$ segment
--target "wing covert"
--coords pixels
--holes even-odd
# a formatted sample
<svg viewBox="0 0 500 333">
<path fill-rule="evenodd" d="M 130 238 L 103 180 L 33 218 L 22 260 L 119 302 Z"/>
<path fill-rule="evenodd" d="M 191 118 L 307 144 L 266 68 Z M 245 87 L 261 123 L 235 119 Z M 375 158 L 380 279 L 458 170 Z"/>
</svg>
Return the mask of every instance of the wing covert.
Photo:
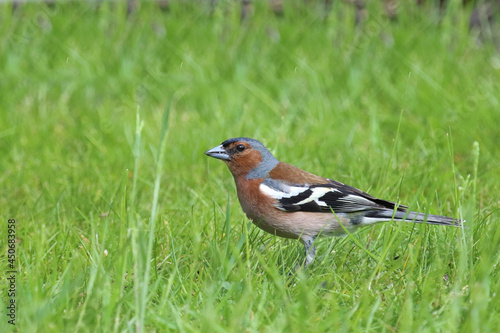
<svg viewBox="0 0 500 333">
<path fill-rule="evenodd" d="M 260 190 L 266 195 L 278 200 L 275 207 L 283 211 L 292 212 L 296 211 L 317 212 L 331 212 L 331 210 L 337 213 L 350 213 L 368 210 L 379 209 L 394 209 L 396 204 L 392 202 L 375 198 L 368 194 L 345 184 L 331 180 L 330 183 L 320 184 L 289 184 L 283 181 L 267 178 L 263 182 L 260 186 Z M 405 210 L 405 206 L 400 205 L 397 210 Z"/>
</svg>

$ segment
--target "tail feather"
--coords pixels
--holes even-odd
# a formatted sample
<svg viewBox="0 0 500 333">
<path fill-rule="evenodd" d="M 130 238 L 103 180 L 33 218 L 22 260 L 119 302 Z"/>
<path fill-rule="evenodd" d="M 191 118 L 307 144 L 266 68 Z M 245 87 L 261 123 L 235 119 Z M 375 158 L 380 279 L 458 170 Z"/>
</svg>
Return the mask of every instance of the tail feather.
<svg viewBox="0 0 500 333">
<path fill-rule="evenodd" d="M 428 214 L 421 213 L 408 211 L 378 210 L 373 210 L 366 213 L 365 217 L 371 218 L 391 220 L 420 223 L 424 223 L 438 225 L 442 225 L 462 227 L 462 223 L 465 222 L 464 220 L 443 216 Z"/>
</svg>

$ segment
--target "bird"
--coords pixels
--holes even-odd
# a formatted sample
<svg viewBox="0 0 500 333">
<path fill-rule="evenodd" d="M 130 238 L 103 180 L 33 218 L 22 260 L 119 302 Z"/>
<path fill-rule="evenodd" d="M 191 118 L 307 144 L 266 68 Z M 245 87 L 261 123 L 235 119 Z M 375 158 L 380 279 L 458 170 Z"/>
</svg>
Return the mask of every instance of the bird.
<svg viewBox="0 0 500 333">
<path fill-rule="evenodd" d="M 313 260 L 316 254 L 315 239 L 319 236 L 346 236 L 346 229 L 350 234 L 363 227 L 392 220 L 462 227 L 463 220 L 449 217 L 409 211 L 407 206 L 377 198 L 358 189 L 337 181 L 310 173 L 292 165 L 280 161 L 258 140 L 246 137 L 238 137 L 225 140 L 222 144 L 206 151 L 205 155 L 221 160 L 226 163 L 235 181 L 238 198 L 243 211 L 253 224 L 266 232 L 280 237 L 300 240 L 305 249 L 305 259 L 302 265 L 305 269 Z"/>
</svg>

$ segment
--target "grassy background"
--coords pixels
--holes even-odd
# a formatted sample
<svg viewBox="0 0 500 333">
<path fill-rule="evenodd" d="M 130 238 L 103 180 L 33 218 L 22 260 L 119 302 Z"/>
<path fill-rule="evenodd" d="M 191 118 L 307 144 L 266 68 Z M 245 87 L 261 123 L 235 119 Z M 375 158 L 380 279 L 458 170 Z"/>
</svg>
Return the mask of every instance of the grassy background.
<svg viewBox="0 0 500 333">
<path fill-rule="evenodd" d="M 0 4 L 0 204 L 2 208 L 1 249 L 6 254 L 7 218 L 17 219 L 17 323 L 13 328 L 2 315 L 0 331 L 120 332 L 124 331 L 247 332 L 395 331 L 422 332 L 495 331 L 500 324 L 500 231 L 498 225 L 500 198 L 500 56 L 486 40 L 480 47 L 468 27 L 469 10 L 451 5 L 441 20 L 433 8 L 401 4 L 397 22 L 389 22 L 379 6 L 370 2 L 370 16 L 363 26 L 354 27 L 354 8 L 337 0 L 326 20 L 319 6 L 286 1 L 284 17 L 275 18 L 265 3 L 255 3 L 255 16 L 241 25 L 236 1 L 220 1 L 212 14 L 206 2 L 173 2 L 169 13 L 161 13 L 154 5 L 145 3 L 135 15 L 126 19 L 124 3 L 60 3 L 51 8 L 30 3 L 13 15 L 10 5 Z M 316 261 L 304 272 L 288 276 L 303 257 L 303 246 L 296 241 L 277 239 L 256 229 L 246 218 L 239 207 L 232 178 L 223 163 L 203 156 L 203 152 L 234 136 L 249 136 L 262 140 L 277 157 L 309 171 L 353 185 L 376 196 L 409 204 L 414 210 L 467 218 L 467 230 L 392 222 L 365 229 L 351 237 L 319 240 Z M 5 281 L 2 277 L 2 309 L 8 302 Z M 7 267 L 6 256 L 1 256 L 1 267 Z"/>
</svg>

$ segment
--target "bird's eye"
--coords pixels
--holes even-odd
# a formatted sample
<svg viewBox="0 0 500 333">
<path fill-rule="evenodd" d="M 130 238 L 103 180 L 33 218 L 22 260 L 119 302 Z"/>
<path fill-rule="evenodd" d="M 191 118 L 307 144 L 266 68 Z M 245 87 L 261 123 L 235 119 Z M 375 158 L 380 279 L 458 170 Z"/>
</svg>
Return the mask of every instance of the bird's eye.
<svg viewBox="0 0 500 333">
<path fill-rule="evenodd" d="M 242 144 L 240 144 L 236 146 L 236 149 L 240 152 L 244 151 L 246 147 Z"/>
</svg>

